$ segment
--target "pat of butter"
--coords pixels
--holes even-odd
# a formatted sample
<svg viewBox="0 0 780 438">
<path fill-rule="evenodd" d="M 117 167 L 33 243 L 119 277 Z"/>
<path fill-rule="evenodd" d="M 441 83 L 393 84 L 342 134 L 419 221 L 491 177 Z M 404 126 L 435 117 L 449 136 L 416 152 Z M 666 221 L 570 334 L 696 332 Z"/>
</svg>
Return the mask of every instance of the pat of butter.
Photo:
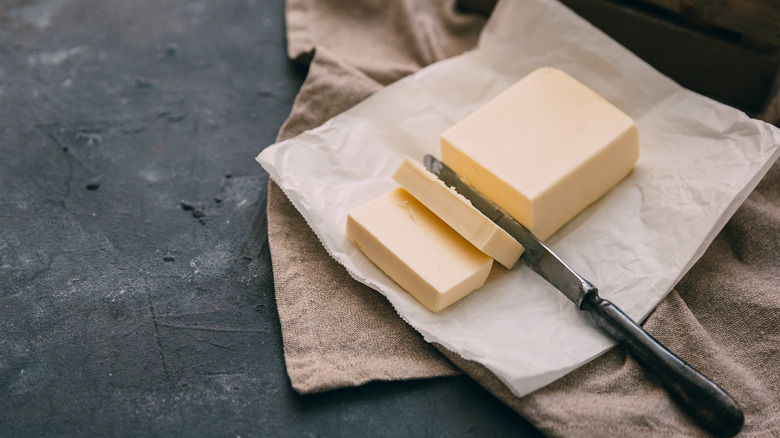
<svg viewBox="0 0 780 438">
<path fill-rule="evenodd" d="M 484 284 L 492 266 L 493 259 L 478 250 L 406 191 L 400 187 L 395 189 L 349 212 L 346 229 L 347 236 L 368 258 L 428 309 L 436 313 L 457 301 Z"/>
<path fill-rule="evenodd" d="M 433 174 L 428 171 L 420 164 L 406 156 L 392 176 L 395 181 L 452 228 L 477 248 L 509 269 L 516 263 L 523 251 L 522 245 L 501 228 L 479 211 L 465 198 L 454 190 L 448 187 Z"/>
<path fill-rule="evenodd" d="M 639 151 L 637 129 L 632 119 L 587 87 L 560 70 L 541 67 L 440 135 L 442 161 L 478 190 L 490 198 L 541 239 L 546 239 L 581 211 L 608 191 L 629 173 L 638 159 Z"/>
</svg>

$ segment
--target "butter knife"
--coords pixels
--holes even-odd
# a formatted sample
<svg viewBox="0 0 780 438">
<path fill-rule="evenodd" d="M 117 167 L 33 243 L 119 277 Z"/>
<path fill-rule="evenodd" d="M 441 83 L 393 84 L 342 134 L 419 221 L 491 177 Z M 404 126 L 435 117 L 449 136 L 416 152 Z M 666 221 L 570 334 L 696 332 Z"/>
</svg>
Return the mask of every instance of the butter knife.
<svg viewBox="0 0 780 438">
<path fill-rule="evenodd" d="M 430 154 L 424 157 L 424 166 L 447 185 L 471 201 L 474 206 L 521 243 L 525 249 L 521 259 L 534 271 L 564 294 L 578 309 L 588 313 L 596 325 L 619 343 L 648 371 L 657 377 L 681 404 L 702 426 L 719 435 L 732 436 L 738 434 L 744 423 L 744 414 L 735 400 L 721 388 L 666 348 L 611 302 L 600 297 L 595 286 L 577 273 L 526 228 L 488 198 L 473 188 L 451 169 Z"/>
</svg>

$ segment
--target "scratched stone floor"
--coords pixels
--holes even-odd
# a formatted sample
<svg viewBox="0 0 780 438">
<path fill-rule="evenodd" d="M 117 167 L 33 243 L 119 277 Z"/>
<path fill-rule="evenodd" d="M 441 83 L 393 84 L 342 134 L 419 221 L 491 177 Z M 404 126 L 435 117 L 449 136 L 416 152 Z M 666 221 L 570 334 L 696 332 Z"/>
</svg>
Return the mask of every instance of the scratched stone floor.
<svg viewBox="0 0 780 438">
<path fill-rule="evenodd" d="M 527 423 L 466 377 L 382 383 L 301 398 L 291 390 L 285 373 L 267 244 L 265 209 L 267 176 L 252 157 L 274 140 L 306 73 L 285 58 L 283 1 L 4 0 L 0 2 L 0 436 L 76 436 L 135 435 L 232 436 L 347 436 L 370 430 L 372 436 L 538 436 Z"/>
</svg>

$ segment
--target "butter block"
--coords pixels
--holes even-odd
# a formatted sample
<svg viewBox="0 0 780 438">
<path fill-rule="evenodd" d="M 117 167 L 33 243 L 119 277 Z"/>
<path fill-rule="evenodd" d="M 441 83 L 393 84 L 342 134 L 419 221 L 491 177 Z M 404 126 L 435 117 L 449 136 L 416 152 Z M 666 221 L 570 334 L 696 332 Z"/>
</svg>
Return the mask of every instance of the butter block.
<svg viewBox="0 0 780 438">
<path fill-rule="evenodd" d="M 639 158 L 638 131 L 633 120 L 595 92 L 562 71 L 552 68 L 541 68 L 531 73 L 504 92 L 444 132 L 440 137 L 442 161 L 465 179 L 469 184 L 489 197 L 542 240 L 546 239 L 581 211 L 606 193 L 629 173 Z"/>
<path fill-rule="evenodd" d="M 523 248 L 521 244 L 473 206 L 471 202 L 446 185 L 433 174 L 425 169 L 422 165 L 406 156 L 392 176 L 397 183 L 478 249 L 493 258 L 508 269 L 512 268 L 523 252 Z"/>
<path fill-rule="evenodd" d="M 433 312 L 438 312 L 464 297 L 484 284 L 492 266 L 493 259 L 477 249 L 445 223 L 404 189 L 399 187 L 369 202 L 350 211 L 347 218 L 346 233 L 349 239 L 375 264 L 423 305 Z"/>
</svg>

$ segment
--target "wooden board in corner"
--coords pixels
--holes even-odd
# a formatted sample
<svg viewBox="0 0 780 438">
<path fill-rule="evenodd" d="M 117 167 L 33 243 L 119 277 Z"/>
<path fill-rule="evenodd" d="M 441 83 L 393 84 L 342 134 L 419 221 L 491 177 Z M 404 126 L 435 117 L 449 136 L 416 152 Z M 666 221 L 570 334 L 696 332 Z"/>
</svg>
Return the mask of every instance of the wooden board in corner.
<svg viewBox="0 0 780 438">
<path fill-rule="evenodd" d="M 685 87 L 742 110 L 753 116 L 777 125 L 780 121 L 780 17 L 780 0 L 560 0 L 566 5 L 662 72 Z M 458 6 L 465 10 L 489 15 L 497 0 L 458 0 Z"/>
</svg>

